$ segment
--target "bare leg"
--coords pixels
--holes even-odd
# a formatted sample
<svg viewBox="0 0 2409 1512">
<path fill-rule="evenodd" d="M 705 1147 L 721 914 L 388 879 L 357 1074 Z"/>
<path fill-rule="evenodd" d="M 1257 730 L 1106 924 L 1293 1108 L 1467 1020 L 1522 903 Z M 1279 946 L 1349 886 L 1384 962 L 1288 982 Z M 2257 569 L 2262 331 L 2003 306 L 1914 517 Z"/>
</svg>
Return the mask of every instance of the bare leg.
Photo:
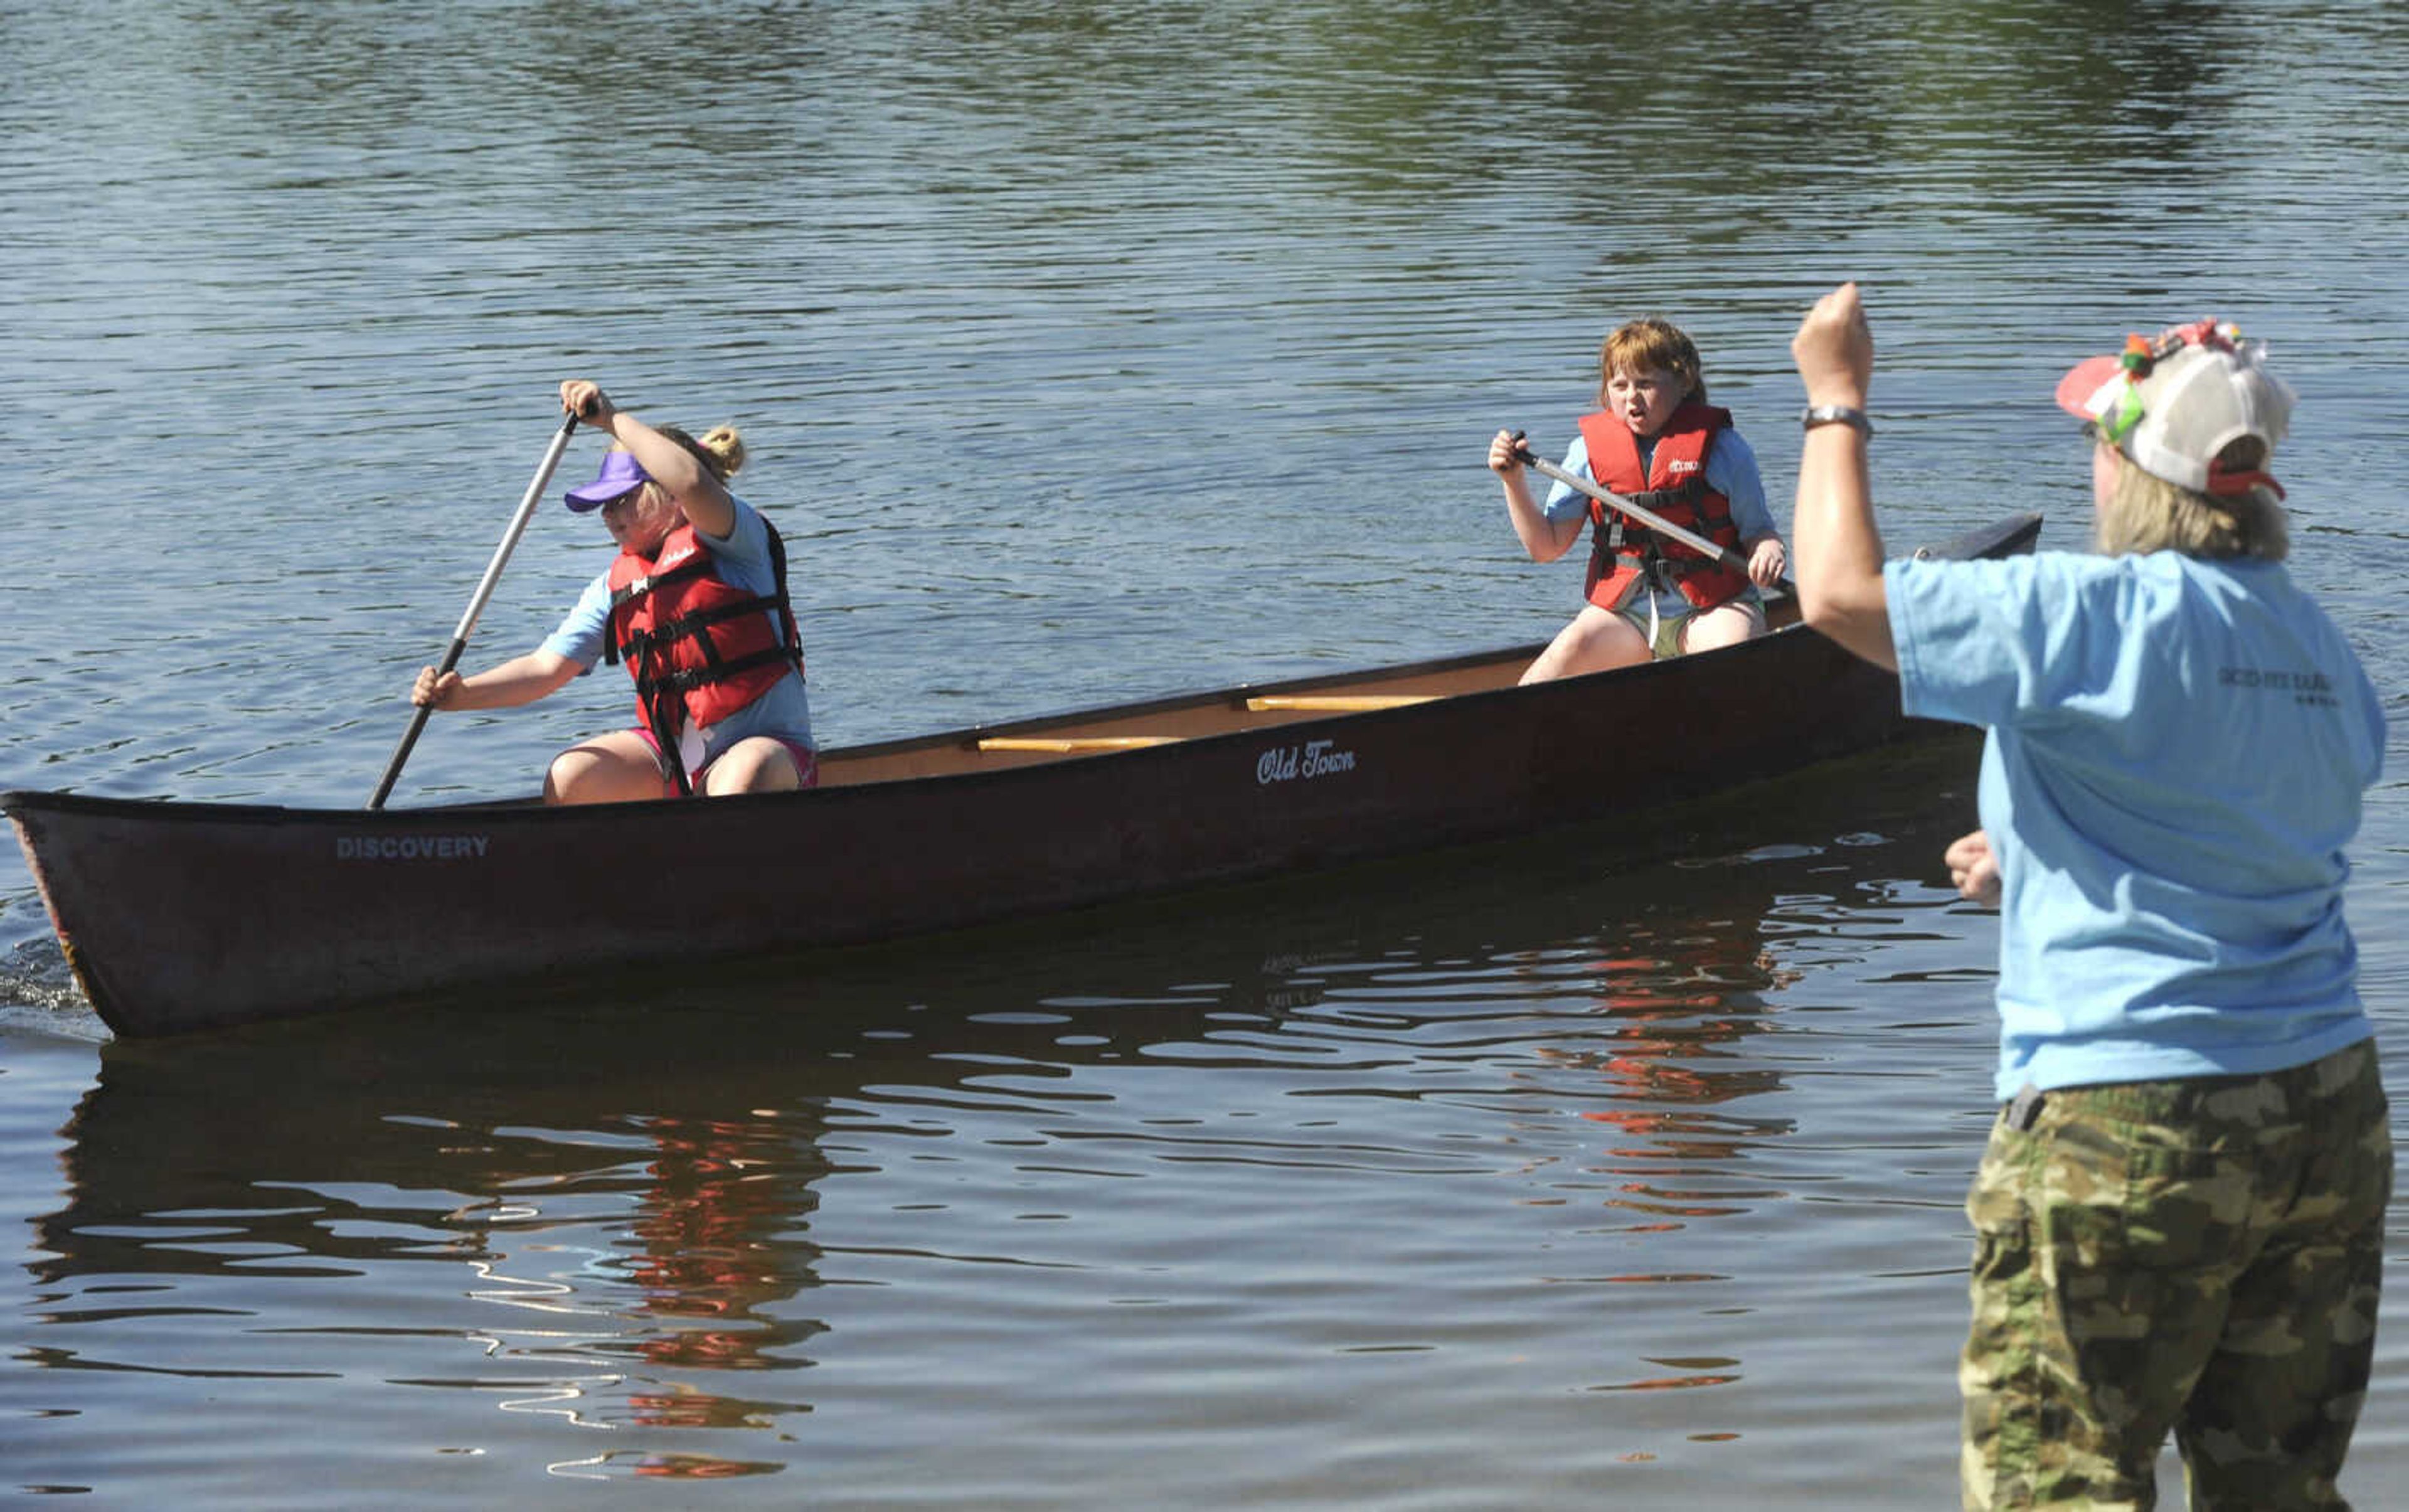
<svg viewBox="0 0 2409 1512">
<path fill-rule="evenodd" d="M 593 738 L 556 755 L 547 773 L 543 799 L 552 805 L 640 800 L 674 796 L 674 787 L 664 779 L 651 746 L 632 730 L 620 730 Z"/>
<path fill-rule="evenodd" d="M 1522 684 L 1642 663 L 1651 659 L 1651 652 L 1643 634 L 1616 613 L 1589 604 L 1563 629 L 1520 678 Z"/>
<path fill-rule="evenodd" d="M 801 775 L 792 753 L 781 742 L 765 737 L 752 737 L 739 742 L 712 762 L 704 777 L 703 792 L 711 797 L 740 793 L 793 791 L 800 786 Z"/>
<path fill-rule="evenodd" d="M 1681 627 L 1681 646 L 1685 653 L 1702 651 L 1742 642 L 1765 632 L 1765 619 L 1760 606 L 1737 599 L 1691 616 Z"/>
</svg>

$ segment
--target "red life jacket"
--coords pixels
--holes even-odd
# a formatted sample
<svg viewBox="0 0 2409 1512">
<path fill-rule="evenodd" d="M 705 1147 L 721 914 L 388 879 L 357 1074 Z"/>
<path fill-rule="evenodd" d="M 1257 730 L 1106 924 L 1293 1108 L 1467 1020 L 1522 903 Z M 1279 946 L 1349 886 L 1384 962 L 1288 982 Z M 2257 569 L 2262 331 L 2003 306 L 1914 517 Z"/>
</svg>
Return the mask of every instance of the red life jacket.
<svg viewBox="0 0 2409 1512">
<path fill-rule="evenodd" d="M 623 551 L 610 569 L 611 611 L 605 640 L 607 661 L 627 663 L 637 688 L 639 711 L 684 793 L 690 785 L 678 755 L 679 739 L 688 721 L 708 727 L 750 704 L 803 664 L 799 630 L 787 598 L 785 550 L 777 530 L 764 520 L 776 590 L 766 598 L 727 583 L 716 574 L 710 553 L 687 524 L 666 535 L 653 558 Z"/>
<path fill-rule="evenodd" d="M 1741 545 L 1727 497 L 1706 484 L 1705 465 L 1717 436 L 1733 424 L 1728 410 L 1690 400 L 1678 408 L 1657 438 L 1648 468 L 1643 475 L 1637 439 L 1621 418 L 1606 412 L 1584 415 L 1579 423 L 1594 481 L 1666 520 L 1730 550 Z M 1593 550 L 1585 592 L 1590 602 L 1609 610 L 1618 608 L 1651 569 L 1666 573 L 1692 605 L 1707 610 L 1745 592 L 1749 578 L 1678 540 L 1667 539 L 1593 498 Z"/>
</svg>

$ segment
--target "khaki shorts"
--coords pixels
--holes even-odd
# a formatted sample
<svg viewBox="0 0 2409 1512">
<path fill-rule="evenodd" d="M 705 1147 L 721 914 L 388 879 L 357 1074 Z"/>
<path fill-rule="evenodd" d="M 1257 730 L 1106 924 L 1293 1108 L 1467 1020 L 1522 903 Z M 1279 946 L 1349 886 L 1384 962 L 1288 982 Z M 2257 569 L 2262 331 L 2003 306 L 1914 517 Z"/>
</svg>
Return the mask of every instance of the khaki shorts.
<svg viewBox="0 0 2409 1512">
<path fill-rule="evenodd" d="M 1650 611 L 1651 595 L 1644 588 L 1628 596 L 1621 605 L 1610 611 L 1630 624 L 1650 645 L 1652 655 L 1660 660 L 1682 655 L 1682 629 L 1695 614 L 1706 612 L 1685 603 L 1680 612 L 1668 613 L 1659 609 L 1652 638 L 1651 634 Z M 1714 607 L 1720 609 L 1737 605 L 1755 612 L 1762 627 L 1762 608 L 1753 595 L 1744 595 Z"/>
<path fill-rule="evenodd" d="M 2266 1074 L 2073 1087 L 2019 1100 L 1998 1118 L 1967 1205 L 1977 1237 L 1971 1277 L 1972 1320 L 1959 1376 L 1965 1410 L 1960 1478 L 1967 1509 L 2065 1502 L 2118 1507 L 2152 1505 L 2157 1451 L 2171 1431 L 2188 1472 L 2195 1508 L 2344 1507 L 2336 1483 L 2369 1380 L 2375 1333 L 2385 1214 L 2394 1171 L 2387 1107 L 2372 1040 L 2303 1066 Z"/>
</svg>

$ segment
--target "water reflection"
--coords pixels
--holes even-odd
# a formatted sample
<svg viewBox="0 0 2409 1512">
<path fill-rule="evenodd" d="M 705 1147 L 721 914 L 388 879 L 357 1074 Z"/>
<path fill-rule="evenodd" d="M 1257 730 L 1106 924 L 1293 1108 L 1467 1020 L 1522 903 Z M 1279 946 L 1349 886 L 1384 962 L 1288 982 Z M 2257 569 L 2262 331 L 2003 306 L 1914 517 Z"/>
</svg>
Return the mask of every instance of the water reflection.
<svg viewBox="0 0 2409 1512">
<path fill-rule="evenodd" d="M 1581 1114 L 1645 1144 L 1608 1146 L 1603 1153 L 1612 1160 L 1728 1162 L 1741 1157 L 1749 1144 L 1788 1131 L 1789 1119 L 1712 1112 L 1719 1105 L 1782 1089 L 1782 1078 L 1772 1068 L 1741 1064 L 1744 1038 L 1767 1027 L 1765 996 L 1797 975 L 1779 970 L 1750 931 L 1660 939 L 1646 929 L 1625 942 L 1625 949 L 1650 950 L 1599 962 L 1601 1008 L 1608 1016 L 1596 1047 L 1553 1053 L 1594 1073 L 1612 1088 L 1616 1106 Z M 1644 1180 L 1633 1185 L 1629 1205 L 1646 1207 L 1642 1198 L 1679 1202 Z M 1730 1209 L 1674 1206 L 1662 1210 L 1699 1217 Z M 1606 1169 L 1637 1175 L 1647 1167 L 1616 1164 Z"/>
<path fill-rule="evenodd" d="M 403 1375 L 408 1383 L 503 1392 L 512 1409 L 651 1428 L 763 1428 L 809 1405 L 788 1395 L 729 1390 L 727 1375 L 801 1371 L 823 1323 L 796 1303 L 817 1285 L 818 1248 L 810 1234 L 828 1103 L 859 1084 L 810 1067 L 830 1044 L 811 1032 L 764 1034 L 706 1010 L 673 1017 L 522 1001 L 391 1019 L 337 1018 L 279 1033 L 104 1047 L 101 1075 L 67 1127 L 68 1205 L 38 1222 L 35 1278 L 52 1294 L 44 1321 L 76 1327 L 51 1363 L 83 1369 L 284 1371 L 295 1354 L 354 1359 L 329 1330 L 284 1318 L 275 1282 L 310 1276 L 403 1292 L 406 1325 L 379 1318 L 365 1326 L 468 1346 L 488 1362 L 478 1374 Z M 209 1365 L 163 1357 L 151 1331 L 164 1318 L 209 1316 L 250 1321 L 209 1331 Z M 683 1456 L 636 1462 L 644 1475 L 731 1474 L 742 1465 Z M 453 1279 L 397 1274 L 433 1265 Z"/>
<path fill-rule="evenodd" d="M 1708 1229 L 1795 1200 L 1777 1153 L 1797 1127 L 1775 1038 L 1795 975 L 1767 943 L 1854 873 L 1819 844 L 1719 856 L 1713 841 L 1768 802 L 1808 838 L 1896 817 L 1905 843 L 1937 852 L 1936 791 L 1965 765 L 1963 745 L 1946 742 L 1709 803 L 1592 833 L 1332 874 L 907 948 L 547 989 L 405 1015 L 347 1015 L 179 1041 L 111 1043 L 65 1134 L 65 1202 L 35 1224 L 47 1367 L 204 1377 L 349 1378 L 490 1399 L 509 1419 L 639 1434 L 599 1454 L 541 1442 L 555 1476 L 703 1477 L 770 1475 L 795 1463 L 830 1358 L 846 1359 L 855 1412 L 870 1356 L 922 1413 L 996 1412 L 976 1364 L 927 1331 L 1003 1341 L 1020 1398 L 1075 1388 L 1085 1353 L 1155 1339 L 1184 1360 L 1204 1340 L 1313 1375 L 1313 1361 L 1467 1347 L 1489 1328 L 1490 1288 L 1458 1289 L 1464 1268 L 1568 1294 L 1573 1308 L 1535 1307 L 1590 1341 L 1585 1391 L 1699 1390 L 1744 1379 L 1743 1350 L 1702 1297 L 1735 1281 Z M 1316 1293 L 1323 1272 L 1358 1279 L 1308 1318 L 1221 1294 L 1263 1273 Z M 1613 1302 L 1639 1289 L 1661 1303 L 1637 1321 Z"/>
<path fill-rule="evenodd" d="M 659 1153 L 646 1170 L 651 1181 L 629 1230 L 642 1248 L 628 1269 L 628 1281 L 642 1292 L 642 1311 L 661 1332 L 641 1341 L 636 1351 L 652 1364 L 717 1369 L 766 1369 L 778 1365 L 778 1354 L 818 1330 L 816 1324 L 782 1330 L 763 1315 L 765 1306 L 793 1294 L 802 1256 L 785 1253 L 777 1236 L 809 1217 L 809 1179 L 792 1171 L 788 1131 L 768 1118 L 691 1121 L 659 1116 L 647 1121 Z M 704 1412 L 691 1397 L 640 1402 L 638 1420 L 686 1426 L 761 1426 Z"/>
</svg>

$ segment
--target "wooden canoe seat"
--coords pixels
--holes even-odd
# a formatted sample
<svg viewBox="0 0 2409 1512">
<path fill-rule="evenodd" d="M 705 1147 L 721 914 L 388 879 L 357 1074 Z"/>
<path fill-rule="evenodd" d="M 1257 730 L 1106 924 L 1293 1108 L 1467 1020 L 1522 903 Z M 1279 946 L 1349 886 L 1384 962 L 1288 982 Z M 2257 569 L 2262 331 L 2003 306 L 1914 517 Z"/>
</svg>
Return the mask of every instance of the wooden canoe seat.
<svg viewBox="0 0 2409 1512">
<path fill-rule="evenodd" d="M 1320 712 L 1367 712 L 1412 705 L 1434 700 L 1436 695 L 1294 695 L 1248 697 L 1246 707 L 1251 712 L 1290 711 Z"/>
<path fill-rule="evenodd" d="M 1041 738 L 1037 737 L 990 737 L 978 739 L 977 748 L 982 751 L 1015 752 L 1039 752 L 1060 754 L 1146 748 L 1177 742 L 1181 736 L 1097 736 L 1092 737 Z"/>
</svg>

